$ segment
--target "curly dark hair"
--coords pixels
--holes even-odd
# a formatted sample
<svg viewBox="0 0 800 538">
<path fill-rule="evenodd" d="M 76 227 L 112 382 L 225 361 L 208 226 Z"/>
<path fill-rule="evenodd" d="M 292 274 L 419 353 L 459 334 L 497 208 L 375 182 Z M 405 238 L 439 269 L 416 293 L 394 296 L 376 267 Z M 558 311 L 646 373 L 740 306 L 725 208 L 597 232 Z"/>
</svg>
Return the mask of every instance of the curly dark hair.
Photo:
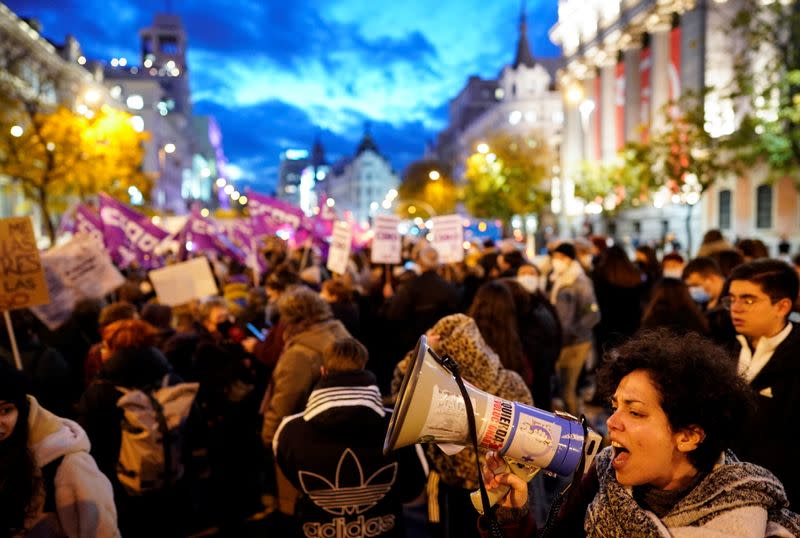
<svg viewBox="0 0 800 538">
<path fill-rule="evenodd" d="M 602 394 L 611 396 L 623 378 L 636 370 L 643 370 L 648 374 L 660 396 L 660 403 L 674 432 L 690 426 L 697 426 L 705 432 L 705 437 L 696 449 L 688 454 L 689 462 L 701 472 L 709 472 L 722 452 L 732 444 L 741 426 L 754 411 L 754 396 L 747 382 L 737 374 L 735 364 L 724 350 L 709 340 L 696 334 L 678 335 L 666 329 L 640 331 L 632 339 L 606 353 L 604 363 L 597 373 L 598 385 Z"/>
</svg>

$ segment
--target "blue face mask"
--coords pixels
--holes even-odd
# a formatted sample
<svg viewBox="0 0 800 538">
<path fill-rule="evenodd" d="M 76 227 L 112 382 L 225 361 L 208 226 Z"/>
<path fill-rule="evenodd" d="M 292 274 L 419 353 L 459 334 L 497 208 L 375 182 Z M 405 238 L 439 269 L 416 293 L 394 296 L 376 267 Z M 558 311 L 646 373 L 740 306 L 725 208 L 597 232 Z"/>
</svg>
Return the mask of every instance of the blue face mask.
<svg viewBox="0 0 800 538">
<path fill-rule="evenodd" d="M 692 286 L 688 288 L 691 297 L 694 302 L 701 304 L 705 304 L 709 302 L 711 297 L 707 291 L 701 286 Z"/>
</svg>

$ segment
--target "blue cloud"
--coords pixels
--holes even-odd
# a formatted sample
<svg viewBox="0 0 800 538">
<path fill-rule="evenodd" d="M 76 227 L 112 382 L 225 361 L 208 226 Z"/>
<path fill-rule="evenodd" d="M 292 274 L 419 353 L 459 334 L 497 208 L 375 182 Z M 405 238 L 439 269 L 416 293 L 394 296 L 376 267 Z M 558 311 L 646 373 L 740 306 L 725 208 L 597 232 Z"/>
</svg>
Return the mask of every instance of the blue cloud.
<svg viewBox="0 0 800 538">
<path fill-rule="evenodd" d="M 448 0 L 384 3 L 378 10 L 374 0 L 294 0 L 291 4 L 259 0 L 184 0 L 174 3 L 188 36 L 190 76 L 196 114 L 213 114 L 221 125 L 228 159 L 244 170 L 246 180 L 269 191 L 275 183 L 280 152 L 290 147 L 309 147 L 318 132 L 331 159 L 354 154 L 366 121 L 380 149 L 398 171 L 422 155 L 425 143 L 446 125 L 449 100 L 457 94 L 471 74 L 494 78 L 513 58 L 517 43 L 518 5 L 514 2 L 487 3 L 481 0 Z M 138 29 L 151 25 L 154 13 L 163 9 L 163 0 L 6 0 L 6 4 L 21 16 L 37 17 L 44 25 L 44 35 L 58 44 L 67 33 L 76 36 L 89 58 L 106 59 L 123 55 L 136 62 L 139 52 Z M 557 20 L 557 0 L 528 0 L 528 34 L 534 56 L 556 56 L 559 50 L 547 39 L 547 32 Z"/>
</svg>

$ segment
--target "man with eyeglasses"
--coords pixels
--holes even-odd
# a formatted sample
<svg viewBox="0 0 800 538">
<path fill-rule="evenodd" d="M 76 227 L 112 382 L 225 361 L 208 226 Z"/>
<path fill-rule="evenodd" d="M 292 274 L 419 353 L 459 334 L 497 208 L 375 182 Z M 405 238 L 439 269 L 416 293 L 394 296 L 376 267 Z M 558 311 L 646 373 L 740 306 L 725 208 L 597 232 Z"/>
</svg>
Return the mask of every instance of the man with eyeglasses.
<svg viewBox="0 0 800 538">
<path fill-rule="evenodd" d="M 792 439 L 796 434 L 790 431 L 800 422 L 800 328 L 787 320 L 800 287 L 800 280 L 792 267 L 780 260 L 760 259 L 735 267 L 728 279 L 728 295 L 721 298 L 720 303 L 729 310 L 741 349 L 739 354 L 738 371 L 748 380 L 756 395 L 756 412 L 753 420 L 742 428 L 742 432 L 734 451 L 743 460 L 762 465 L 772 471 L 784 484 L 791 508 L 796 509 L 800 500 L 800 465 L 795 459 L 800 450 Z"/>
</svg>

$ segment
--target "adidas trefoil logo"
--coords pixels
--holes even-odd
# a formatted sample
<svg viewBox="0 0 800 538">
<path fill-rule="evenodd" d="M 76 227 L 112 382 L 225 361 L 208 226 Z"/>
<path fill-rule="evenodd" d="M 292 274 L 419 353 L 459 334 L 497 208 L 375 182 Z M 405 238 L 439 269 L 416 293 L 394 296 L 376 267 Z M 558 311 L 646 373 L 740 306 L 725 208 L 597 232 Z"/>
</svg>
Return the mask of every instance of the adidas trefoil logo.
<svg viewBox="0 0 800 538">
<path fill-rule="evenodd" d="M 365 480 L 362 465 L 351 449 L 347 448 L 342 454 L 337 465 L 335 482 L 331 483 L 328 479 L 318 474 L 305 471 L 299 471 L 299 480 L 305 494 L 318 506 L 332 515 L 361 514 L 375 505 L 388 493 L 395 482 L 398 464 L 396 462 L 382 467 Z"/>
</svg>

